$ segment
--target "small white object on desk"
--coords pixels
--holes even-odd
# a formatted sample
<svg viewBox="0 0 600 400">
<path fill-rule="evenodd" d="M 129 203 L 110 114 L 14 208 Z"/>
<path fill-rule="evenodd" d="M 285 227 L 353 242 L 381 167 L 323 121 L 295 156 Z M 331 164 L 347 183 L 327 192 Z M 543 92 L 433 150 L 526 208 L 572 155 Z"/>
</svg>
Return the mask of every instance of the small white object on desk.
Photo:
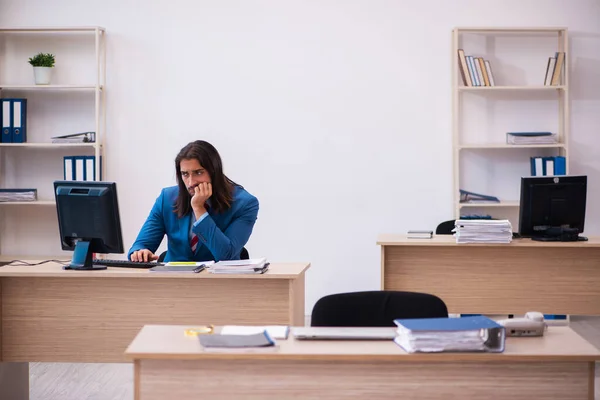
<svg viewBox="0 0 600 400">
<path fill-rule="evenodd" d="M 247 335 L 259 333 L 266 331 L 272 338 L 277 339 L 287 339 L 289 332 L 289 326 L 282 325 L 282 326 L 277 325 L 269 326 L 251 326 L 231 325 L 223 326 L 220 333 L 223 335 Z"/>
</svg>

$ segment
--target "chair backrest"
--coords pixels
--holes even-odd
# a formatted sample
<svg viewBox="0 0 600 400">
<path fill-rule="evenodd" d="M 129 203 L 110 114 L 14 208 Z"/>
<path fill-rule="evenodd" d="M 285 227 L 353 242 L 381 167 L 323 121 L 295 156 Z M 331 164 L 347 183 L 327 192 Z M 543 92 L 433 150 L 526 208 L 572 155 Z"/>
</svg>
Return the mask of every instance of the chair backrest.
<svg viewBox="0 0 600 400">
<path fill-rule="evenodd" d="M 453 219 L 454 220 L 450 220 L 442 222 L 437 226 L 436 231 L 436 235 L 448 235 L 452 234 L 452 230 L 454 229 L 455 225 L 455 220 Z"/>
<path fill-rule="evenodd" d="M 245 259 L 249 259 L 249 254 L 248 250 L 244 247 L 243 247 L 240 254 L 240 259 L 244 260 Z M 165 251 L 162 253 L 161 253 L 157 261 L 159 262 L 163 262 L 165 257 L 166 257 L 167 252 Z"/>
<path fill-rule="evenodd" d="M 318 300 L 313 309 L 311 317 L 311 326 L 350 327 L 377 327 L 396 326 L 393 319 L 430 318 L 448 317 L 448 312 L 445 303 L 437 296 L 425 293 L 394 291 L 364 291 L 329 295 Z"/>
</svg>

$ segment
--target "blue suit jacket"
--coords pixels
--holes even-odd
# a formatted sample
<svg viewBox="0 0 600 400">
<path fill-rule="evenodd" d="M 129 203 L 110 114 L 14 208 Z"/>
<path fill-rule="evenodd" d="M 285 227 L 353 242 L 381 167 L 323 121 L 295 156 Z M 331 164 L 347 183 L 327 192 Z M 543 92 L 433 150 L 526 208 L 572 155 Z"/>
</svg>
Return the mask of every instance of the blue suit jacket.
<svg viewBox="0 0 600 400">
<path fill-rule="evenodd" d="M 191 213 L 179 219 L 174 210 L 175 203 L 179 190 L 178 185 L 163 189 L 128 253 L 129 260 L 134 250 L 147 249 L 155 253 L 166 233 L 168 240 L 168 249 L 164 262 L 173 261 L 198 261 L 239 259 L 241 250 L 247 242 L 250 236 L 257 218 L 259 203 L 255 197 L 239 186 L 234 186 L 232 203 L 230 209 L 220 214 L 216 213 L 209 208 L 207 216 L 194 226 L 193 231 L 200 238 L 195 253 L 191 250 L 189 234 L 192 220 Z"/>
</svg>

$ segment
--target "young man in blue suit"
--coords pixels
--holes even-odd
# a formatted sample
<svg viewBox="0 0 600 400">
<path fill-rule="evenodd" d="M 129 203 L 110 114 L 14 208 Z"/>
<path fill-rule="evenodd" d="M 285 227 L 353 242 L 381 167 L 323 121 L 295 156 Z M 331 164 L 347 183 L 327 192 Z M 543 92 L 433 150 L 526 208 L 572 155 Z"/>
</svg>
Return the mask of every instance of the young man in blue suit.
<svg viewBox="0 0 600 400">
<path fill-rule="evenodd" d="M 145 223 L 128 253 L 130 261 L 146 262 L 159 259 L 155 253 L 166 233 L 168 240 L 168 249 L 164 262 L 173 261 L 198 261 L 239 259 L 241 250 L 248 241 L 257 218 L 259 204 L 258 199 L 224 175 L 221 159 L 216 149 L 207 142 L 198 140 L 188 144 L 180 151 L 175 160 L 175 164 L 178 186 L 164 188 L 158 197 Z"/>
</svg>

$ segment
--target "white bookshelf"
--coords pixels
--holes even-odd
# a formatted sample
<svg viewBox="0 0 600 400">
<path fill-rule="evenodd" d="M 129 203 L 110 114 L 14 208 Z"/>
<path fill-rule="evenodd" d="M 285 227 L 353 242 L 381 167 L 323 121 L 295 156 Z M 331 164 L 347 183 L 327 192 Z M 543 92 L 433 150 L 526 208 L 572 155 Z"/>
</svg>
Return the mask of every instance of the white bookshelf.
<svg viewBox="0 0 600 400">
<path fill-rule="evenodd" d="M 95 156 L 95 177 L 106 179 L 104 160 L 100 162 L 103 157 L 106 126 L 106 98 L 104 93 L 106 78 L 106 35 L 103 27 L 0 27 L 0 98 L 27 98 L 27 141 L 23 143 L 0 143 L 0 188 L 38 188 L 38 200 L 31 202 L 0 202 L 0 220 L 3 235 L 2 242 L 19 243 L 13 232 L 20 232 L 19 225 L 28 223 L 27 218 L 41 219 L 45 236 L 56 241 L 49 244 L 59 255 L 58 229 L 52 181 L 63 179 L 63 156 L 86 155 Z M 26 60 L 38 52 L 56 54 L 56 65 L 50 85 L 34 85 L 32 68 Z M 51 143 L 51 136 L 67 134 L 95 130 L 95 143 Z M 17 254 L 24 254 L 22 248 L 16 248 Z"/>
<path fill-rule="evenodd" d="M 570 133 L 568 32 L 566 27 L 461 27 L 453 29 L 452 36 L 453 173 L 453 198 L 455 218 L 476 210 L 497 217 L 508 218 L 515 224 L 514 216 L 518 214 L 520 177 L 530 175 L 529 158 L 539 152 L 539 156 L 561 155 L 566 158 L 567 175 L 569 171 L 569 137 Z M 495 86 L 465 86 L 461 77 L 458 49 L 463 49 L 466 55 L 471 54 L 490 60 Z M 512 145 L 506 143 L 506 131 L 551 131 L 557 134 L 558 144 Z M 557 85 L 544 85 L 544 70 L 549 56 L 553 56 L 554 52 L 565 52 L 562 81 Z M 460 189 L 498 197 L 501 203 L 460 203 Z M 544 124 L 545 129 L 535 129 L 527 123 L 526 110 L 531 106 L 533 110 L 532 115 Z M 535 106 L 549 108 L 550 112 L 535 112 Z M 503 182 L 502 186 L 493 191 L 495 182 Z M 515 160 L 521 160 L 523 165 L 514 166 Z M 515 115 L 507 115 L 509 110 L 515 111 Z M 510 176 L 502 176 L 504 168 Z M 500 125 L 503 129 L 496 129 L 494 125 Z M 518 124 L 520 115 L 523 127 Z"/>
</svg>

